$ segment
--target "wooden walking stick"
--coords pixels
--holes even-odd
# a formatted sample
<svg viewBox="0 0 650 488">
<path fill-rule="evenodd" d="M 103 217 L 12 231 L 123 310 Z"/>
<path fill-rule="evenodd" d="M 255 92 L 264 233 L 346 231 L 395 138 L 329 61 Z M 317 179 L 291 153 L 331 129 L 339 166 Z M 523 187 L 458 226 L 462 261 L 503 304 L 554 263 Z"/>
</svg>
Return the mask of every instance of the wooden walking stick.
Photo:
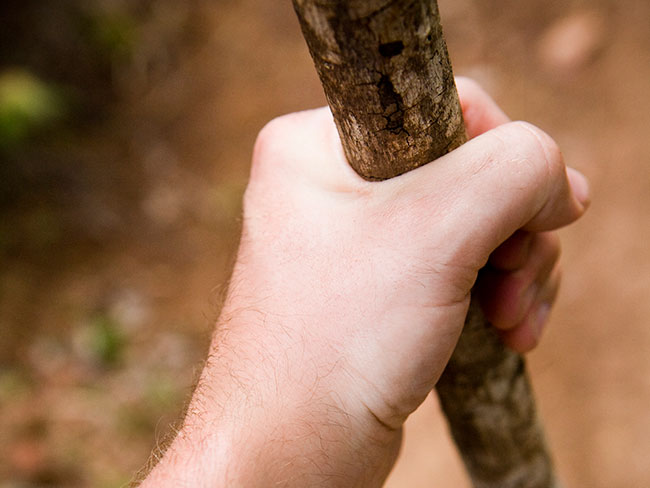
<svg viewBox="0 0 650 488">
<path fill-rule="evenodd" d="M 467 137 L 435 0 L 292 0 L 336 122 L 349 163 L 363 177 L 369 180 L 380 180 L 393 177 L 434 160 L 465 142 Z M 453 436 L 476 488 L 549 488 L 558 486 L 537 415 L 532 393 L 522 357 L 506 349 L 484 319 L 478 306 L 472 302 L 463 333 L 451 360 L 436 388 Z"/>
</svg>

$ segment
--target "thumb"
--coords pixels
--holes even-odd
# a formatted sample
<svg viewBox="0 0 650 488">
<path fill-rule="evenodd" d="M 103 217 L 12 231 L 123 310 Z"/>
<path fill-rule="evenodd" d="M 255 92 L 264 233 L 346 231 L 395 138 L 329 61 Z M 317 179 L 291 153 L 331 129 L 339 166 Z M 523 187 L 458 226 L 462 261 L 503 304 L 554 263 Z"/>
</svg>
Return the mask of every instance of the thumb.
<svg viewBox="0 0 650 488">
<path fill-rule="evenodd" d="M 460 259 L 476 259 L 479 264 L 487 259 L 488 255 L 517 230 L 522 229 L 535 232 L 555 229 L 573 222 L 583 214 L 589 204 L 589 191 L 587 181 L 580 173 L 565 166 L 561 152 L 554 141 L 540 129 L 521 121 L 500 126 L 473 139 L 454 151 L 425 166 L 385 183 L 395 185 L 396 199 L 401 200 L 400 205 L 428 214 L 419 218 L 434 224 L 428 227 L 440 237 L 442 231 L 446 240 L 461 254 Z"/>
</svg>

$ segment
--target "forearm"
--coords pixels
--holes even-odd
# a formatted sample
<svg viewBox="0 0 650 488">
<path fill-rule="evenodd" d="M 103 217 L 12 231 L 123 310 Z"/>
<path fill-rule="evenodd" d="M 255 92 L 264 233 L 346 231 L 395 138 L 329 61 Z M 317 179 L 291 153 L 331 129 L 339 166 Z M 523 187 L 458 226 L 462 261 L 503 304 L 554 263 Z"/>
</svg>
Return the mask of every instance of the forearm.
<svg viewBox="0 0 650 488">
<path fill-rule="evenodd" d="M 381 486 L 399 450 L 400 432 L 387 430 L 351 410 L 337 392 L 341 389 L 330 381 L 331 377 L 341 378 L 336 370 L 341 364 L 320 364 L 314 360 L 304 337 L 295 338 L 291 323 L 281 324 L 256 312 L 241 311 L 231 318 L 226 310 L 221 319 L 211 347 L 211 352 L 179 433 L 161 460 L 142 486 L 269 486 L 275 484 L 282 486 Z"/>
</svg>

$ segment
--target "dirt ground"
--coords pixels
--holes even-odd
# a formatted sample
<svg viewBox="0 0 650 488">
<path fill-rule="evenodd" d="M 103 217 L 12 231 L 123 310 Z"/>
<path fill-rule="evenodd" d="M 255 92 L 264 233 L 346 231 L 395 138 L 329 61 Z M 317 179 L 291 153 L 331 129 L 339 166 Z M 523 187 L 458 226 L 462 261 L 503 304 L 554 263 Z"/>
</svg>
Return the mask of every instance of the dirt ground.
<svg viewBox="0 0 650 488">
<path fill-rule="evenodd" d="M 181 411 L 204 353 L 237 241 L 241 196 L 245 187 L 252 145 L 259 129 L 273 116 L 324 104 L 324 98 L 289 2 L 221 1 L 201 6 L 201 35 L 188 42 L 169 71 L 142 84 L 145 88 L 116 104 L 109 117 L 38 153 L 39 160 L 24 160 L 49 186 L 31 188 L 21 207 L 2 214 L 0 281 L 0 476 L 0 487 L 118 487 L 129 481 Z M 638 488 L 650 487 L 650 92 L 650 4 L 645 0 L 481 0 L 439 0 L 455 72 L 478 79 L 513 118 L 528 120 L 546 130 L 560 143 L 567 161 L 590 177 L 594 201 L 587 217 L 562 233 L 565 274 L 562 291 L 543 344 L 529 357 L 530 369 L 558 469 L 567 487 Z M 387 487 L 463 487 L 468 485 L 433 397 L 407 422 L 405 446 Z"/>
</svg>

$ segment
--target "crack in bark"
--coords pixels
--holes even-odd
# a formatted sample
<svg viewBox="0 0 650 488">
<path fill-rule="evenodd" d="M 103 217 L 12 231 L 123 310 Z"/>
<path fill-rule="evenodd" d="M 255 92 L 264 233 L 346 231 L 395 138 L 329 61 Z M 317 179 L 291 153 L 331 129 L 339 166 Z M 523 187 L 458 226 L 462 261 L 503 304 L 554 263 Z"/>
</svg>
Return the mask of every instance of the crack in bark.
<svg viewBox="0 0 650 488">
<path fill-rule="evenodd" d="M 402 95 L 396 91 L 389 75 L 383 74 L 377 84 L 377 88 L 381 105 L 383 109 L 383 116 L 387 122 L 384 130 L 390 131 L 393 134 L 398 135 L 405 133 L 409 135 L 404 126 L 404 104 Z"/>
</svg>

